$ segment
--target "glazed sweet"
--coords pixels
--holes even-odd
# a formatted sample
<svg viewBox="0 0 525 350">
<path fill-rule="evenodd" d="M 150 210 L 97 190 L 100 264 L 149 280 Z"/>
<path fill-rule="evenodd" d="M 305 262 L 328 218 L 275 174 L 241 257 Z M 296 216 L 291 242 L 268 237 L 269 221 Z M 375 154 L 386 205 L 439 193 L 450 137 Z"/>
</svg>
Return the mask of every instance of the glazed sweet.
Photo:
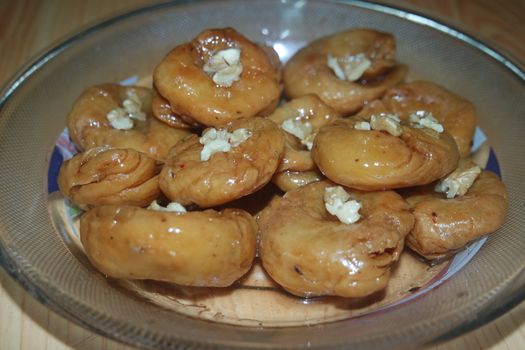
<svg viewBox="0 0 525 350">
<path fill-rule="evenodd" d="M 413 226 L 414 220 L 405 201 L 393 191 L 379 192 L 363 192 L 347 189 L 351 196 L 361 202 L 361 219 L 354 224 L 344 224 L 327 211 L 323 198 L 326 188 L 335 185 L 327 181 L 322 181 L 309 184 L 286 193 L 283 197 L 276 198 L 262 211 L 257 220 L 260 228 L 260 256 L 265 269 L 275 281 L 292 294 L 300 296 L 333 295 L 348 297 L 362 297 L 383 289 L 388 283 L 391 266 L 397 261 L 403 249 L 405 237 Z"/>
<path fill-rule="evenodd" d="M 150 279 L 171 282 L 181 285 L 222 287 L 229 286 L 248 271 L 255 255 L 256 241 L 256 224 L 253 218 L 243 210 L 229 209 L 219 212 L 211 210 L 182 213 L 157 211 L 128 206 L 112 206 L 95 207 L 83 215 L 80 222 L 81 240 L 87 256 L 93 265 L 105 275 L 115 278 L 138 279 Z"/>
<path fill-rule="evenodd" d="M 504 184 L 495 174 L 489 171 L 481 171 L 465 194 L 450 199 L 445 195 L 435 190 L 435 184 L 421 188 L 412 189 L 403 194 L 411 207 L 415 218 L 415 224 L 407 238 L 407 244 L 410 248 L 426 258 L 430 259 L 442 257 L 450 253 L 462 248 L 470 242 L 484 235 L 494 232 L 503 225 L 508 205 L 507 192 Z M 476 166 L 472 162 L 465 160 L 460 163 L 459 172 L 464 171 Z"/>
<path fill-rule="evenodd" d="M 195 135 L 191 136 L 179 143 L 172 149 L 159 178 L 160 187 L 165 195 L 172 200 L 184 205 L 193 203 L 202 208 L 207 208 L 229 202 L 247 195 L 256 191 L 270 181 L 280 162 L 284 151 L 284 136 L 282 132 L 274 122 L 259 117 L 234 121 L 221 130 L 231 134 L 238 130 L 244 131 L 246 139 L 242 143 L 226 152 L 216 152 L 206 160 L 202 159 L 205 146 L 201 138 Z M 227 139 L 222 143 L 228 143 Z"/>
<path fill-rule="evenodd" d="M 388 111 L 398 115 L 403 119 L 409 119 L 409 116 L 414 113 L 431 113 L 443 126 L 445 131 L 453 137 L 458 147 L 461 157 L 465 157 L 469 155 L 475 130 L 476 122 L 476 115 L 474 105 L 469 101 L 434 83 L 423 81 L 417 81 L 399 85 L 387 90 L 382 100 Z"/>
<path fill-rule="evenodd" d="M 186 116 L 205 126 L 222 126 L 233 120 L 267 114 L 273 111 L 279 100 L 282 89 L 280 63 L 273 53 L 252 42 L 232 28 L 205 30 L 190 42 L 178 46 L 168 53 L 154 71 L 154 83 L 159 93 L 170 103 L 172 111 L 176 114 Z"/>
<path fill-rule="evenodd" d="M 390 115 L 381 101 L 376 100 L 370 104 L 356 117 L 340 121 L 322 128 L 317 135 L 312 151 L 312 157 L 323 174 L 334 182 L 353 188 L 369 191 L 391 189 L 415 186 L 431 183 L 453 171 L 457 166 L 459 159 L 459 151 L 453 138 L 446 132 L 438 132 L 432 129 L 416 127 L 402 120 L 397 121 L 394 116 Z M 377 120 L 378 125 L 375 130 L 370 124 L 373 117 Z"/>
<path fill-rule="evenodd" d="M 395 38 L 390 34 L 368 29 L 352 29 L 318 39 L 300 50 L 288 61 L 283 70 L 283 77 L 286 95 L 292 99 L 307 94 L 315 94 L 325 103 L 345 115 L 356 112 L 366 103 L 382 96 L 387 89 L 402 81 L 408 72 L 406 67 L 397 63 L 395 59 Z"/>
<path fill-rule="evenodd" d="M 108 204 L 121 204 L 141 206 L 146 206 L 161 195 L 158 180 L 158 175 L 161 169 L 158 162 L 142 153 L 131 149 L 114 149 L 103 147 L 89 149 L 76 155 L 71 159 L 64 162 L 59 170 L 58 183 L 61 193 L 80 206 L 96 206 Z"/>
<path fill-rule="evenodd" d="M 151 89 L 131 86 L 127 87 L 116 84 L 102 84 L 86 89 L 75 102 L 67 118 L 67 125 L 70 137 L 81 150 L 85 150 L 96 147 L 130 148 L 146 154 L 151 157 L 158 160 L 164 160 L 170 148 L 180 140 L 190 133 L 186 130 L 172 128 L 151 116 Z M 124 108 L 124 104 L 133 105 L 135 109 L 129 108 L 129 111 Z M 131 113 L 135 118 L 130 118 Z M 113 125 L 110 119 L 114 120 Z"/>
</svg>

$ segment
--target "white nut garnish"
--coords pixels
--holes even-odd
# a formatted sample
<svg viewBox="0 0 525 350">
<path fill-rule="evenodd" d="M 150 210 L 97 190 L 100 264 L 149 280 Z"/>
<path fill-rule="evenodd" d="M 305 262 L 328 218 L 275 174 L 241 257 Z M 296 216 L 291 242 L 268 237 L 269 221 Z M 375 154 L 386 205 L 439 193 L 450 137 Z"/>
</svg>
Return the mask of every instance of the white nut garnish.
<svg viewBox="0 0 525 350">
<path fill-rule="evenodd" d="M 243 67 L 240 61 L 241 50 L 237 48 L 228 48 L 230 49 L 221 50 L 217 52 L 204 64 L 203 69 L 212 79 L 218 86 L 230 87 L 235 81 L 239 80 L 240 74 L 242 73 Z"/>
<path fill-rule="evenodd" d="M 331 214 L 336 216 L 341 222 L 347 224 L 351 224 L 357 222 L 360 218 L 359 212 L 361 205 L 358 201 L 350 199 L 350 195 L 340 186 L 333 187 L 329 187 L 325 188 L 324 198 L 326 210 Z"/>
<path fill-rule="evenodd" d="M 174 202 L 169 203 L 166 207 L 160 206 L 156 200 L 155 200 L 151 202 L 151 203 L 147 208 L 148 210 L 159 211 L 172 212 L 185 213 L 187 212 L 185 208 L 180 203 Z"/>
<path fill-rule="evenodd" d="M 110 123 L 111 126 L 115 129 L 124 130 L 128 130 L 133 128 L 134 124 L 132 119 L 128 117 L 124 109 L 120 108 L 116 108 L 107 113 L 106 117 Z"/>
<path fill-rule="evenodd" d="M 123 101 L 123 106 L 126 112 L 131 119 L 142 121 L 146 121 L 146 114 L 142 110 L 142 103 L 140 99 L 137 94 L 133 91 L 127 91 L 128 98 Z"/>
<path fill-rule="evenodd" d="M 358 53 L 360 54 L 341 57 L 334 57 L 329 54 L 327 56 L 327 65 L 333 70 L 335 74 L 340 80 L 355 81 L 359 79 L 363 74 L 371 65 L 372 62 L 362 53 Z"/>
<path fill-rule="evenodd" d="M 128 130 L 133 128 L 134 124 L 133 119 L 142 121 L 146 121 L 146 114 L 142 110 L 142 104 L 139 97 L 136 93 L 132 91 L 127 91 L 128 98 L 124 100 L 122 104 L 123 108 L 119 107 L 116 108 L 107 113 L 106 117 L 110 123 L 113 128 L 121 130 Z"/>
<path fill-rule="evenodd" d="M 443 125 L 439 123 L 439 121 L 433 116 L 431 112 L 420 110 L 414 113 L 410 114 L 409 119 L 413 127 L 420 128 L 428 128 L 434 130 L 439 133 L 443 133 L 444 129 Z"/>
<path fill-rule="evenodd" d="M 445 193 L 447 198 L 450 199 L 457 197 L 462 196 L 468 191 L 481 172 L 481 168 L 477 165 L 466 170 L 456 170 L 436 184 L 435 189 L 436 192 Z"/>
<path fill-rule="evenodd" d="M 402 131 L 400 124 L 400 120 L 398 116 L 391 114 L 381 114 L 379 115 L 372 115 L 370 121 L 370 125 L 373 130 L 385 131 L 396 137 L 401 135 Z"/>
<path fill-rule="evenodd" d="M 371 126 L 369 122 L 364 121 L 360 121 L 355 123 L 354 128 L 358 130 L 363 130 L 367 131 L 371 130 Z"/>
<path fill-rule="evenodd" d="M 310 150 L 312 149 L 313 145 L 313 140 L 315 136 L 313 133 L 313 128 L 310 122 L 306 121 L 306 122 L 292 118 L 288 118 L 281 124 L 281 128 L 287 132 L 297 137 L 301 142 L 304 145 Z"/>
<path fill-rule="evenodd" d="M 238 146 L 252 136 L 252 132 L 245 128 L 240 128 L 231 133 L 224 129 L 208 128 L 203 134 L 198 141 L 204 146 L 200 155 L 201 161 L 206 161 L 210 159 L 213 154 L 220 152 L 228 152 L 233 148 Z"/>
</svg>

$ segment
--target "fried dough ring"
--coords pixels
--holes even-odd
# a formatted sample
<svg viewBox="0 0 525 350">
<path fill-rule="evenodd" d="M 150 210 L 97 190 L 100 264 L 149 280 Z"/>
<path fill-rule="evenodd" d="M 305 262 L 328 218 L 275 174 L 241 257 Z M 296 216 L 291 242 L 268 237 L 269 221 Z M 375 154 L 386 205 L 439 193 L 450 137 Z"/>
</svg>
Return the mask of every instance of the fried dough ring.
<svg viewBox="0 0 525 350">
<path fill-rule="evenodd" d="M 307 122 L 311 124 L 312 128 L 312 133 L 315 135 L 322 126 L 330 124 L 341 117 L 338 112 L 321 101 L 316 95 L 309 94 L 294 99 L 285 103 L 277 108 L 268 118 L 280 126 L 286 119 L 292 119 L 295 121 Z M 296 136 L 285 132 L 286 139 L 284 155 L 277 171 L 282 172 L 287 170 L 297 172 L 312 170 L 317 169 L 313 161 L 309 150 L 300 141 Z"/>
<path fill-rule="evenodd" d="M 278 188 L 284 192 L 287 192 L 292 190 L 306 185 L 310 183 L 322 180 L 326 178 L 317 170 L 311 170 L 309 171 L 294 172 L 290 171 L 279 172 L 273 175 L 272 181 Z"/>
<path fill-rule="evenodd" d="M 444 128 L 454 139 L 457 144 L 461 157 L 467 157 L 470 153 L 471 147 L 476 125 L 476 113 L 473 104 L 467 100 L 434 83 L 422 81 L 417 81 L 396 86 L 388 90 L 382 99 L 388 110 L 398 115 L 402 118 L 407 118 L 410 114 L 421 110 L 432 113 L 435 118 L 442 124 Z"/>
<path fill-rule="evenodd" d="M 141 206 L 146 206 L 160 195 L 160 190 L 158 182 L 158 175 L 160 171 L 160 166 L 155 160 L 133 149 L 109 149 L 105 147 L 97 147 L 76 155 L 71 159 L 64 162 L 60 169 L 57 181 L 62 194 L 81 206 L 97 206 L 107 204 L 123 204 Z"/>
<path fill-rule="evenodd" d="M 434 185 L 410 190 L 403 195 L 411 207 L 416 220 L 414 227 L 407 237 L 407 245 L 419 254 L 428 259 L 433 259 L 441 257 L 462 248 L 470 242 L 486 234 L 492 233 L 501 227 L 504 222 L 508 204 L 506 187 L 497 175 L 489 171 L 482 171 L 465 195 L 451 199 L 446 199 L 444 195 L 434 191 Z M 471 167 L 474 163 L 462 162 L 459 166 L 464 169 Z"/>
<path fill-rule="evenodd" d="M 85 150 L 96 147 L 107 146 L 115 148 L 130 148 L 146 154 L 151 157 L 158 160 L 164 160 L 171 146 L 189 134 L 189 131 L 172 128 L 157 120 L 151 116 L 151 90 L 140 87 L 127 87 L 116 84 L 103 84 L 88 88 L 75 102 L 67 118 L 67 125 L 70 137 L 81 150 Z M 122 107 L 123 101 L 128 97 L 128 93 L 135 93 L 141 101 L 143 110 L 146 114 L 146 121 L 135 121 L 135 126 L 129 130 L 121 130 L 113 128 L 107 118 L 107 114 L 116 108 Z"/>
<path fill-rule="evenodd" d="M 237 147 L 232 148 L 229 152 L 221 152 L 213 154 L 209 160 L 201 162 L 200 155 L 203 146 L 196 135 L 192 135 L 174 146 L 160 175 L 159 182 L 162 192 L 169 198 L 184 205 L 193 203 L 202 208 L 206 208 L 226 203 L 255 192 L 270 181 L 281 159 L 284 149 L 284 138 L 283 134 L 276 124 L 269 120 L 259 117 L 230 122 L 227 126 L 229 132 L 242 128 L 250 130 L 252 135 Z"/>
<path fill-rule="evenodd" d="M 355 112 L 361 108 L 366 102 L 379 98 L 389 88 L 402 81 L 408 72 L 406 66 L 396 64 L 395 57 L 395 38 L 390 34 L 368 29 L 352 29 L 319 39 L 298 51 L 286 64 L 283 71 L 283 77 L 285 93 L 288 97 L 293 98 L 312 93 L 317 95 L 325 103 L 345 115 Z M 371 65 L 364 73 L 361 80 L 353 82 L 342 80 L 337 77 L 327 63 L 327 54 L 338 57 L 355 55 L 363 53 L 371 61 Z"/>
<path fill-rule="evenodd" d="M 170 102 L 173 113 L 186 116 L 206 126 L 222 126 L 233 120 L 268 114 L 275 108 L 278 102 L 282 88 L 281 83 L 281 71 L 275 59 L 275 54 L 271 55 L 264 49 L 250 41 L 232 28 L 205 30 L 190 42 L 179 46 L 170 51 L 154 71 L 154 83 L 160 94 Z M 243 67 L 239 80 L 229 87 L 217 86 L 210 77 L 204 72 L 203 67 L 206 61 L 217 52 L 229 48 L 237 48 L 241 49 L 240 61 Z"/>
<path fill-rule="evenodd" d="M 383 131 L 373 130 L 358 130 L 354 128 L 356 123 L 363 120 L 371 120 L 369 111 L 380 112 L 386 112 L 381 101 L 373 101 L 357 117 L 340 121 L 322 128 L 316 137 L 312 151 L 312 157 L 323 174 L 334 182 L 357 189 L 369 191 L 391 189 L 415 186 L 427 184 L 445 176 L 456 169 L 459 159 L 458 147 L 452 137 L 445 132 L 439 133 L 427 128 L 419 129 L 401 124 L 402 134 L 397 137 Z"/>
<path fill-rule="evenodd" d="M 160 280 L 190 286 L 225 287 L 230 285 L 250 269 L 256 251 L 256 223 L 251 215 L 241 209 L 226 209 L 221 212 L 211 210 L 181 213 L 154 211 L 130 206 L 101 206 L 90 210 L 81 217 L 80 224 L 81 241 L 88 257 L 92 264 L 105 275 L 115 278 Z"/>
<path fill-rule="evenodd" d="M 273 199 L 269 206 L 262 211 L 258 218 L 260 233 L 260 254 L 264 268 L 274 280 L 291 293 L 300 296 L 336 295 L 346 297 L 363 297 L 385 288 L 389 280 L 390 268 L 402 252 L 405 236 L 413 226 L 413 218 L 405 201 L 393 191 L 367 193 L 348 189 L 345 190 L 362 203 L 361 220 L 353 224 L 344 224 L 326 211 L 323 199 L 325 187 L 334 186 L 329 180 L 312 183 Z"/>
</svg>

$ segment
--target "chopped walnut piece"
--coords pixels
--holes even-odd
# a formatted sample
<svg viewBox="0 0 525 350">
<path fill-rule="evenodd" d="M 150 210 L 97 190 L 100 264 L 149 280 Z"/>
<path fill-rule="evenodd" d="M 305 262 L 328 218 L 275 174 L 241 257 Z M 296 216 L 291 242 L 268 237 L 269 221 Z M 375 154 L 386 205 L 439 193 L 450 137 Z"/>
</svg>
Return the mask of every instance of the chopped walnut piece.
<svg viewBox="0 0 525 350">
<path fill-rule="evenodd" d="M 237 48 L 228 48 L 230 49 L 221 50 L 217 52 L 204 64 L 203 69 L 212 79 L 217 86 L 230 87 L 236 81 L 238 81 L 243 69 L 243 67 L 240 61 L 241 50 Z"/>
<path fill-rule="evenodd" d="M 169 203 L 166 207 L 160 206 L 156 200 L 155 200 L 151 202 L 151 204 L 146 208 L 149 210 L 157 211 L 174 212 L 181 213 L 185 213 L 187 212 L 184 206 L 183 207 L 180 203 L 174 202 Z"/>
<path fill-rule="evenodd" d="M 359 79 L 367 69 L 371 66 L 371 61 L 362 53 L 358 53 L 360 54 L 341 57 L 334 57 L 329 54 L 327 57 L 327 65 L 333 70 L 335 74 L 340 80 L 355 81 Z"/>
<path fill-rule="evenodd" d="M 225 129 L 208 128 L 203 134 L 199 140 L 200 143 L 204 145 L 200 155 L 202 161 L 206 161 L 210 159 L 213 154 L 220 152 L 228 152 L 233 148 L 238 146 L 252 135 L 251 131 L 245 128 L 240 128 L 230 133 Z"/>
<path fill-rule="evenodd" d="M 398 116 L 391 114 L 383 114 L 379 115 L 372 115 L 370 122 L 371 129 L 381 131 L 385 131 L 392 135 L 397 137 L 401 135 L 402 131 L 400 124 L 400 120 Z"/>
<path fill-rule="evenodd" d="M 313 140 L 315 136 L 311 123 L 307 122 L 303 122 L 297 119 L 289 118 L 284 121 L 281 125 L 281 128 L 287 132 L 297 137 L 301 142 L 304 145 L 311 151 L 313 144 Z"/>
<path fill-rule="evenodd" d="M 137 94 L 133 92 L 128 92 L 128 98 L 124 100 L 122 104 L 123 108 L 119 107 L 112 110 L 108 112 L 106 116 L 112 127 L 116 129 L 123 130 L 128 130 L 133 128 L 134 124 L 133 119 L 141 121 L 146 121 L 146 114 L 142 110 L 142 104 Z"/>
<path fill-rule="evenodd" d="M 477 165 L 466 170 L 457 170 L 453 172 L 445 178 L 438 182 L 435 188 L 435 192 L 445 193 L 447 198 L 450 199 L 464 195 L 469 189 L 477 178 L 481 172 L 481 168 Z"/>
<path fill-rule="evenodd" d="M 358 130 L 362 130 L 367 131 L 371 130 L 371 126 L 369 122 L 363 121 L 358 121 L 354 126 L 355 129 Z"/>
<path fill-rule="evenodd" d="M 412 126 L 418 128 L 428 128 L 433 130 L 439 133 L 443 133 L 444 129 L 443 125 L 439 123 L 439 121 L 433 116 L 431 112 L 428 112 L 420 110 L 410 115 L 409 118 Z"/>
<path fill-rule="evenodd" d="M 338 218 L 342 223 L 349 224 L 357 222 L 360 218 L 359 212 L 361 205 L 358 201 L 351 199 L 350 195 L 340 186 L 333 187 L 326 187 L 324 195 L 325 207 L 328 212 Z"/>
</svg>

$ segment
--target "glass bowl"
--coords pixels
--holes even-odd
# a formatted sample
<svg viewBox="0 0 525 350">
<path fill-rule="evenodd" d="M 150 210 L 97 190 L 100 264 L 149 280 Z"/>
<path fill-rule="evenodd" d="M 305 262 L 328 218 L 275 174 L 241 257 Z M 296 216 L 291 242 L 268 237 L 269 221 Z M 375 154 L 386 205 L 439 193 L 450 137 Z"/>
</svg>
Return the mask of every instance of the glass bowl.
<svg viewBox="0 0 525 350">
<path fill-rule="evenodd" d="M 450 338 L 489 321 L 523 300 L 525 292 L 525 247 L 523 210 L 525 205 L 524 167 L 525 129 L 525 73 L 502 55 L 472 38 L 432 20 L 389 7 L 357 1 L 233 1 L 177 1 L 156 5 L 114 18 L 73 36 L 28 65 L 2 92 L 0 100 L 0 176 L 3 185 L 0 194 L 0 259 L 2 266 L 42 303 L 69 319 L 98 333 L 139 347 L 159 349 L 195 348 L 330 348 L 359 346 L 364 349 L 407 348 Z M 433 276 L 390 303 L 362 309 L 352 301 L 305 300 L 277 293 L 275 286 L 258 285 L 241 298 L 230 297 L 237 289 L 220 292 L 204 290 L 197 292 L 166 284 L 119 282 L 108 279 L 93 269 L 82 253 L 75 232 L 75 210 L 56 191 L 56 171 L 69 145 L 63 135 L 65 118 L 75 98 L 88 86 L 104 82 L 146 81 L 154 68 L 171 48 L 192 38 L 205 28 L 232 26 L 253 40 L 273 46 L 284 62 L 299 48 L 316 38 L 353 27 L 367 27 L 393 33 L 397 41 L 398 60 L 410 66 L 409 80 L 425 79 L 440 84 L 472 101 L 478 110 L 478 141 L 485 138 L 487 167 L 501 174 L 509 192 L 509 211 L 505 225 L 487 239 L 479 240 L 454 258 L 456 265 L 448 263 L 438 269 L 428 266 Z M 233 316 L 211 311 L 206 300 L 227 300 Z M 320 317 L 312 312 L 329 302 L 339 317 Z M 256 310 L 265 310 L 274 321 L 261 320 Z M 285 297 L 286 303 L 276 308 L 271 301 Z M 253 297 L 267 292 L 276 294 L 266 299 Z M 259 272 L 255 268 L 250 275 L 256 279 Z M 285 317 L 294 322 L 274 322 Z"/>
</svg>

